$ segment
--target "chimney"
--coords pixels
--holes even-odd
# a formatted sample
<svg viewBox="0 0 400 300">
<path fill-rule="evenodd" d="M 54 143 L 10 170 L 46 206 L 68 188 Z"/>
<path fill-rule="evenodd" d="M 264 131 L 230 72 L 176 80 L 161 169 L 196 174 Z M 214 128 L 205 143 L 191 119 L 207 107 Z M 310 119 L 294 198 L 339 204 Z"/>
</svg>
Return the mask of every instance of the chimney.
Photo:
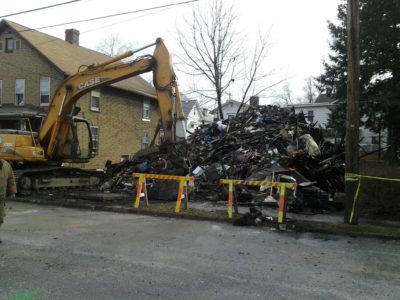
<svg viewBox="0 0 400 300">
<path fill-rule="evenodd" d="M 259 105 L 259 96 L 251 96 L 250 99 L 250 106 L 254 107 Z"/>
<path fill-rule="evenodd" d="M 67 29 L 65 32 L 65 40 L 73 45 L 79 46 L 79 34 L 80 34 L 78 30 L 74 29 Z"/>
</svg>

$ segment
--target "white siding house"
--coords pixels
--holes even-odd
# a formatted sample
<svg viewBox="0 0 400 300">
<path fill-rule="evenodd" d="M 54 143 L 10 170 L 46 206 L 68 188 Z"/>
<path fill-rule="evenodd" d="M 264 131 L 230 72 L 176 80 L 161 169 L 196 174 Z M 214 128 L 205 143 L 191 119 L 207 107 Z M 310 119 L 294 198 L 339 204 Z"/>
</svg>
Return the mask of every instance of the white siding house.
<svg viewBox="0 0 400 300">
<path fill-rule="evenodd" d="M 182 107 L 185 115 L 186 121 L 186 128 L 188 132 L 194 132 L 195 129 L 204 122 L 206 124 L 210 123 L 213 121 L 213 117 L 208 111 L 208 110 L 201 108 L 196 100 L 183 100 L 182 103 Z"/>
<path fill-rule="evenodd" d="M 336 101 L 329 98 L 326 95 L 320 94 L 314 103 L 298 104 L 292 105 L 294 108 L 296 113 L 303 112 L 307 120 L 311 123 L 317 122 L 316 126 L 320 126 L 324 129 L 328 129 L 327 126 L 330 109 L 334 106 Z M 372 151 L 378 148 L 379 141 L 379 137 L 377 133 L 372 132 L 361 125 L 359 135 L 361 141 L 360 144 L 367 151 Z M 387 133 L 384 131 L 381 135 L 381 147 L 386 146 Z M 329 139 L 334 141 L 335 138 L 340 139 L 341 137 L 333 135 L 331 131 L 330 134 Z"/>
<path fill-rule="evenodd" d="M 224 119 L 228 119 L 228 118 L 236 116 L 236 114 L 238 110 L 241 103 L 241 102 L 230 99 L 231 100 L 228 100 L 224 103 L 222 104 L 223 118 Z M 215 119 L 219 119 L 219 117 L 218 108 L 216 108 L 210 112 L 213 113 Z M 241 107 L 241 112 L 248 108 L 250 106 L 247 104 L 243 104 L 242 109 Z"/>
<path fill-rule="evenodd" d="M 326 128 L 328 121 L 328 116 L 330 112 L 330 108 L 334 106 L 334 102 L 314 102 L 316 103 L 304 104 L 297 104 L 292 106 L 295 108 L 295 113 L 299 113 L 302 111 L 305 115 L 306 119 L 311 123 L 313 123 L 317 122 L 317 125 L 319 125 L 323 128 Z"/>
</svg>

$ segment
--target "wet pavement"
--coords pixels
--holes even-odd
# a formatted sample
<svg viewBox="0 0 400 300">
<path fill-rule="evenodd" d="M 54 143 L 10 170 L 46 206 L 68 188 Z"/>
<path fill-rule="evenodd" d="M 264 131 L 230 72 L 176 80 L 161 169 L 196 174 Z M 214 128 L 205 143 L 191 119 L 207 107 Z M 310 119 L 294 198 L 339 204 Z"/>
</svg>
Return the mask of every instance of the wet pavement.
<svg viewBox="0 0 400 300">
<path fill-rule="evenodd" d="M 250 207 L 255 205 L 245 205 L 239 203 L 238 210 L 238 214 L 233 214 L 233 220 L 228 218 L 228 212 L 227 201 L 201 201 L 189 199 L 188 205 L 188 209 L 184 209 L 184 200 L 182 200 L 180 212 L 175 214 L 176 201 L 165 201 L 149 200 L 149 206 L 146 208 L 144 199 L 142 198 L 138 209 L 134 208 L 135 199 L 135 195 L 124 193 L 108 193 L 84 191 L 72 191 L 70 192 L 44 193 L 24 197 L 20 196 L 14 201 L 30 203 L 67 207 L 82 208 L 91 210 L 110 211 L 114 212 L 171 217 L 200 220 L 209 220 L 217 222 L 223 222 L 232 223 L 249 213 Z M 368 219 L 360 218 L 358 226 L 343 224 L 343 211 L 337 208 L 335 203 L 332 209 L 316 212 L 312 212 L 308 210 L 300 213 L 295 213 L 288 211 L 286 214 L 286 222 L 288 226 L 278 226 L 277 222 L 278 212 L 278 208 L 270 205 L 265 205 L 257 206 L 257 208 L 268 220 L 260 225 L 267 226 L 294 231 L 337 234 L 349 236 L 369 237 L 385 239 L 400 239 L 400 222 L 386 220 L 384 219 Z"/>
<path fill-rule="evenodd" d="M 382 240 L 307 233 L 281 232 L 269 227 L 237 227 L 227 223 L 170 218 L 66 208 L 8 201 L 8 215 L 0 233 L 3 242 L 0 246 L 0 299 L 400 299 L 400 241 Z"/>
</svg>

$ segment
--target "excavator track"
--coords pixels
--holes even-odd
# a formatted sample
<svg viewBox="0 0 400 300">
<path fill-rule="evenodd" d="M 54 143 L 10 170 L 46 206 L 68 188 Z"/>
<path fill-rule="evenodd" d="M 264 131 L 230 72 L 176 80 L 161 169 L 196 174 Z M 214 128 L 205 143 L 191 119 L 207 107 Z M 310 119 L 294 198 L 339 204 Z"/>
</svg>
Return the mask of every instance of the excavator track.
<svg viewBox="0 0 400 300">
<path fill-rule="evenodd" d="M 98 187 L 102 182 L 104 174 L 100 171 L 84 170 L 78 168 L 58 167 L 50 167 L 52 168 L 40 169 L 27 169 L 23 170 L 21 169 L 13 170 L 16 178 L 18 193 L 23 194 L 29 194 L 34 191 L 61 189 L 77 189 Z"/>
</svg>

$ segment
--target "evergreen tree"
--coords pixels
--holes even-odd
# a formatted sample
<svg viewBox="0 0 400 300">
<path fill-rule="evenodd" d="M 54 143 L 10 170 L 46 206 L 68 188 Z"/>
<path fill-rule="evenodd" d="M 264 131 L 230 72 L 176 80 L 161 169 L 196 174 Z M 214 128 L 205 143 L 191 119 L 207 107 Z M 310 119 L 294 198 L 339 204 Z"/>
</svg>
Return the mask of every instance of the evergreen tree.
<svg viewBox="0 0 400 300">
<path fill-rule="evenodd" d="M 365 117 L 365 126 L 378 134 L 384 129 L 388 129 L 388 141 L 394 150 L 400 147 L 400 0 L 360 0 L 360 105 L 361 111 L 360 115 Z M 347 76 L 347 33 L 346 29 L 347 7 L 347 1 L 343 1 L 338 7 L 339 24 L 327 23 L 331 35 L 332 41 L 330 45 L 332 52 L 329 56 L 329 61 L 324 62 L 324 73 L 318 76 L 319 88 L 333 98 L 338 100 L 338 104 L 331 112 L 329 120 L 329 126 L 341 132 L 345 131 Z"/>
</svg>

